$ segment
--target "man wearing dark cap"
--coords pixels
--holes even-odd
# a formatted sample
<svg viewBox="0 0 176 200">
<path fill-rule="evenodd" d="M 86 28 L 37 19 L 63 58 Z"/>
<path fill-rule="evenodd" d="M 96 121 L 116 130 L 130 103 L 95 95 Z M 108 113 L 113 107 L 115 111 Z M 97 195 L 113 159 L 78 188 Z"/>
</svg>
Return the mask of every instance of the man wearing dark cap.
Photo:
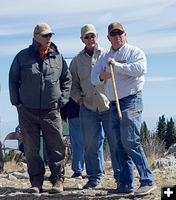
<svg viewBox="0 0 176 200">
<path fill-rule="evenodd" d="M 118 153 L 117 153 L 121 169 L 119 183 L 116 192 L 121 195 L 134 195 L 133 176 L 133 163 L 135 164 L 140 176 L 140 186 L 135 193 L 136 196 L 140 196 L 147 195 L 156 188 L 151 170 L 149 168 L 147 160 L 140 142 L 140 133 L 142 112 L 143 108 L 142 97 L 142 93 L 144 82 L 144 75 L 147 71 L 146 66 L 146 58 L 144 52 L 138 48 L 127 44 L 125 31 L 123 27 L 120 23 L 116 22 L 109 25 L 108 30 L 108 38 L 112 45 L 109 51 L 102 55 L 92 70 L 91 77 L 91 82 L 95 85 L 104 85 L 105 89 L 105 93 L 110 102 L 111 118 L 111 126 L 113 134 L 116 135 L 118 143 Z M 112 64 L 116 84 L 120 107 L 122 114 L 122 119 L 121 121 L 117 113 L 116 101 L 114 93 L 109 65 Z"/>
<path fill-rule="evenodd" d="M 66 63 L 55 44 L 51 42 L 51 38 L 54 33 L 52 31 L 49 25 L 45 23 L 39 23 L 34 30 L 34 36 L 32 45 L 18 53 L 14 59 L 9 74 L 9 84 L 10 98 L 12 105 L 16 106 L 18 113 L 20 126 L 23 138 L 25 154 L 27 162 L 28 171 L 32 187 L 27 191 L 34 193 L 42 192 L 42 187 L 44 179 L 45 169 L 44 163 L 39 153 L 40 149 L 40 132 L 41 130 L 46 144 L 46 149 L 49 161 L 48 163 L 51 173 L 49 179 L 53 186 L 51 193 L 63 192 L 64 170 L 65 147 L 62 135 L 62 129 L 60 113 L 60 108 L 67 103 L 70 94 L 71 84 L 71 76 Z"/>
<path fill-rule="evenodd" d="M 84 154 L 87 176 L 88 174 L 88 182 L 84 185 L 84 189 L 95 188 L 101 181 L 101 177 L 104 170 L 103 148 L 104 132 L 102 135 L 102 127 L 104 131 L 109 143 L 111 143 L 110 151 L 111 153 L 112 164 L 114 172 L 114 177 L 118 183 L 119 175 L 119 165 L 116 158 L 116 151 L 117 147 L 116 142 L 116 138 L 111 134 L 111 130 L 109 126 L 110 112 L 109 105 L 109 101 L 104 94 L 104 87 L 100 86 L 96 86 L 92 85 L 90 80 L 91 70 L 93 69 L 94 65 L 99 58 L 106 50 L 98 45 L 97 41 L 98 39 L 98 35 L 95 28 L 92 24 L 85 24 L 81 29 L 81 41 L 85 44 L 85 48 L 74 57 L 70 65 L 70 70 L 72 75 L 73 83 L 72 82 L 71 96 L 74 100 L 80 104 L 80 123 L 82 135 L 84 146 Z"/>
</svg>

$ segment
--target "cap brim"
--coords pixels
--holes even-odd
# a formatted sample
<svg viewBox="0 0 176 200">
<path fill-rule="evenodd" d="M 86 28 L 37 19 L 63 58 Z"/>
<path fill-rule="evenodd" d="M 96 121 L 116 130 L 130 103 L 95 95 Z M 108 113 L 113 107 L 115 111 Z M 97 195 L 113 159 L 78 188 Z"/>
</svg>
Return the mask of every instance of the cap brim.
<svg viewBox="0 0 176 200">
<path fill-rule="evenodd" d="M 110 33 L 115 30 L 119 30 L 124 32 L 125 31 L 119 28 L 113 28 L 108 32 Z"/>
<path fill-rule="evenodd" d="M 49 31 L 42 31 L 44 32 L 40 33 L 40 35 L 53 34 L 55 34 L 53 32 Z"/>
<path fill-rule="evenodd" d="M 96 32 L 94 31 L 88 31 L 85 33 L 84 34 L 82 37 L 84 37 L 88 34 L 93 33 L 91 34 L 96 34 Z"/>
</svg>

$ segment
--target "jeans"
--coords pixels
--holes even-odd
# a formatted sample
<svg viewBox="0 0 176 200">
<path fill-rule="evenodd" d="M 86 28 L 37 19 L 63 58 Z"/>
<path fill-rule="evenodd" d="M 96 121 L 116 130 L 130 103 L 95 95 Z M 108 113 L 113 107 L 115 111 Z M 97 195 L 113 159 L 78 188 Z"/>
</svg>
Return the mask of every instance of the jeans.
<svg viewBox="0 0 176 200">
<path fill-rule="evenodd" d="M 69 126 L 69 133 L 70 139 L 72 150 L 72 169 L 74 172 L 75 173 L 82 173 L 82 172 L 84 169 L 84 148 L 82 136 L 80 128 L 80 122 L 79 117 L 77 117 L 68 120 Z"/>
<path fill-rule="evenodd" d="M 89 180 L 95 180 L 98 182 L 100 182 L 103 170 L 104 170 L 104 161 L 103 152 L 104 132 L 107 137 L 108 141 L 110 145 L 110 150 L 112 162 L 112 164 L 114 171 L 114 178 L 115 176 L 118 182 L 120 169 L 118 162 L 116 158 L 117 150 L 117 146 L 116 137 L 113 136 L 111 132 L 110 125 L 110 110 L 102 112 L 97 111 L 95 112 L 90 110 L 83 105 L 81 105 L 80 110 L 80 116 L 81 128 L 83 136 L 83 139 L 85 151 L 85 157 L 86 171 L 89 176 Z M 104 131 L 103 133 L 102 128 L 103 126 Z"/>
<path fill-rule="evenodd" d="M 117 111 L 116 105 L 110 105 L 111 115 L 111 124 L 113 133 L 116 135 L 117 139 L 118 148 L 117 155 L 119 160 L 121 172 L 119 181 L 121 186 L 127 188 L 132 189 L 134 188 L 133 183 L 133 177 L 134 179 L 133 170 L 133 163 L 135 164 L 139 173 L 140 177 L 140 181 L 141 185 L 147 185 L 154 182 L 153 176 L 151 171 L 149 168 L 148 163 L 141 144 L 140 140 L 141 117 L 143 108 L 142 95 L 138 94 L 132 95 L 120 102 L 120 106 L 122 114 L 122 120 L 120 120 L 118 116 Z"/>
</svg>

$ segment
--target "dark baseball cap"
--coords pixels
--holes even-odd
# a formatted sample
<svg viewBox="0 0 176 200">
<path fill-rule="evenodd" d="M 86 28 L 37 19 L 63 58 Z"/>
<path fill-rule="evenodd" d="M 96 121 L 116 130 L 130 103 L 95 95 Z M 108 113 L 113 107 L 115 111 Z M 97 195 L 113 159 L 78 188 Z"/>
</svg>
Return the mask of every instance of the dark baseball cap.
<svg viewBox="0 0 176 200">
<path fill-rule="evenodd" d="M 108 26 L 108 34 L 114 30 L 119 30 L 123 32 L 125 32 L 122 25 L 120 23 L 116 22 L 112 23 Z"/>
</svg>

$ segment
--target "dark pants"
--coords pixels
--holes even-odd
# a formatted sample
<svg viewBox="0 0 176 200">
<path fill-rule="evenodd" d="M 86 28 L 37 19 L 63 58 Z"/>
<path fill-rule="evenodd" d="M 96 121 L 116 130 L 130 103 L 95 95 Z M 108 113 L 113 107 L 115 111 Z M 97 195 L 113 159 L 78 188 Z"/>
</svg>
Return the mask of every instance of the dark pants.
<svg viewBox="0 0 176 200">
<path fill-rule="evenodd" d="M 25 107 L 21 106 L 18 110 L 20 126 L 22 134 L 24 144 L 24 148 L 30 180 L 32 186 L 42 186 L 44 179 L 45 170 L 45 166 L 43 161 L 39 154 L 40 150 L 40 131 L 42 131 L 43 137 L 45 141 L 46 145 L 46 149 L 48 158 L 48 163 L 51 173 L 51 175 L 49 179 L 53 185 L 56 181 L 62 181 L 63 183 L 65 170 L 64 172 L 65 147 L 62 134 L 62 127 L 60 113 L 55 109 L 42 110 L 26 109 Z"/>
</svg>

